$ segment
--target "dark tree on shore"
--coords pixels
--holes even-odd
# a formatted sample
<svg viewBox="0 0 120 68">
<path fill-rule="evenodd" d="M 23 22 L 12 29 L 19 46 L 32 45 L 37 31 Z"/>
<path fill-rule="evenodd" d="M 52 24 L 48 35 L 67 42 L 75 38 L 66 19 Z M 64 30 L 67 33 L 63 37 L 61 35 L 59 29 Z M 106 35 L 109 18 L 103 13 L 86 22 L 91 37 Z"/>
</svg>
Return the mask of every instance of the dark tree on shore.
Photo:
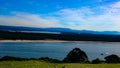
<svg viewBox="0 0 120 68">
<path fill-rule="evenodd" d="M 20 61 L 29 60 L 26 58 L 22 58 L 10 56 L 5 56 L 0 59 L 2 61 L 16 61 L 14 60 Z"/>
<path fill-rule="evenodd" d="M 63 62 L 74 63 L 78 63 L 78 62 L 82 63 L 83 61 L 83 63 L 88 61 L 88 58 L 85 52 L 78 48 L 74 48 L 73 50 L 69 52 L 67 56 L 64 58 Z"/>
<path fill-rule="evenodd" d="M 105 61 L 103 61 L 98 58 L 97 58 L 93 60 L 92 61 L 93 64 L 98 64 L 103 62 Z"/>
<path fill-rule="evenodd" d="M 116 55 L 113 54 L 113 55 L 106 56 L 105 58 L 105 62 L 108 63 L 120 63 L 120 57 Z"/>
<path fill-rule="evenodd" d="M 39 58 L 39 60 L 44 61 L 55 63 L 58 63 L 62 61 L 55 59 L 54 59 L 47 57 L 43 57 Z"/>
</svg>

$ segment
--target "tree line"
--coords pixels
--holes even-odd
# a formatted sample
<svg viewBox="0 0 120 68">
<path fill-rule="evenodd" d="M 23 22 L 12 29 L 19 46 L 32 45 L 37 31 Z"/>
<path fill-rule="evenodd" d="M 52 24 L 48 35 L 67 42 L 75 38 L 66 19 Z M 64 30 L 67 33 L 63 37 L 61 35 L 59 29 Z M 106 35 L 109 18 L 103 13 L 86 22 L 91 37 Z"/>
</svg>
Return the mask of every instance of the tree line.
<svg viewBox="0 0 120 68">
<path fill-rule="evenodd" d="M 9 56 L 5 56 L 1 58 L 0 57 L 0 61 L 22 61 L 33 60 L 37 60 L 49 62 L 54 63 L 91 63 L 95 64 L 102 63 L 120 63 L 120 57 L 114 54 L 107 56 L 104 58 L 106 60 L 101 60 L 98 58 L 95 59 L 90 62 L 88 59 L 88 57 L 86 53 L 82 50 L 79 48 L 74 48 L 74 49 L 70 51 L 67 55 L 62 61 L 57 59 L 53 59 L 48 57 L 34 58 L 24 58 Z"/>
<path fill-rule="evenodd" d="M 22 32 L 16 32 L 4 31 L 0 30 L 0 40 L 46 40 L 47 39 L 60 40 L 75 41 L 100 41 L 115 42 L 120 42 L 120 35 L 111 35 L 97 34 L 93 34 L 81 33 L 81 34 L 66 32 L 62 32 L 59 34 L 45 33 L 36 33 Z"/>
</svg>

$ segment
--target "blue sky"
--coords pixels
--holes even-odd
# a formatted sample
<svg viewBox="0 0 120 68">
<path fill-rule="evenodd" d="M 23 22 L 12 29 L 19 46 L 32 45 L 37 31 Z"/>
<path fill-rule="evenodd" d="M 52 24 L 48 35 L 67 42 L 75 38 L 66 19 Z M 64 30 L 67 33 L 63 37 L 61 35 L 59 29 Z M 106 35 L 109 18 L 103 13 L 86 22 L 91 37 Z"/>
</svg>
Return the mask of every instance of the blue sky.
<svg viewBox="0 0 120 68">
<path fill-rule="evenodd" d="M 80 30 L 86 30 L 103 31 L 120 31 L 120 0 L 0 0 L 0 25 L 4 25 L 19 26 L 35 27 L 46 28 L 53 27 L 68 28 Z"/>
</svg>

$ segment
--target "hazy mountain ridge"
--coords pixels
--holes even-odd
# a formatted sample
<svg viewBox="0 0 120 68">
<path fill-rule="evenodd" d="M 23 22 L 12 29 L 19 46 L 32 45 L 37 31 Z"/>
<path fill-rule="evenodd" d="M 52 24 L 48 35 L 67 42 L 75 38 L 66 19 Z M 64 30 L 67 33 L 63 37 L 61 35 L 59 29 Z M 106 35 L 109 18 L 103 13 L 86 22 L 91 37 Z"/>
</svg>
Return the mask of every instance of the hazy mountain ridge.
<svg viewBox="0 0 120 68">
<path fill-rule="evenodd" d="M 73 33 L 82 34 L 80 33 L 94 34 L 109 34 L 107 35 L 111 34 L 116 35 L 120 35 L 120 32 L 114 31 L 103 31 L 99 32 L 101 31 L 97 31 L 83 30 L 75 30 L 67 28 L 40 28 L 30 27 L 16 26 L 8 26 L 0 25 L 0 30 L 9 31 L 22 32 L 22 31 L 25 32 L 25 31 L 28 32 L 44 32 L 42 31 L 47 32 L 59 32 L 63 33 L 61 32 Z"/>
</svg>

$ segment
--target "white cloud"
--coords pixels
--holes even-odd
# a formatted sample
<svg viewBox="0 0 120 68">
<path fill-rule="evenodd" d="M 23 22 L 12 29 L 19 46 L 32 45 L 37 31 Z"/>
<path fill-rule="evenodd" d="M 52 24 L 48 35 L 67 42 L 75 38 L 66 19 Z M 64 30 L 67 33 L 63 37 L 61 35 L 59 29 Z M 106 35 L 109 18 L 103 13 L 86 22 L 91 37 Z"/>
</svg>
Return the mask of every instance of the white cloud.
<svg viewBox="0 0 120 68">
<path fill-rule="evenodd" d="M 54 19 L 52 19 L 52 17 L 47 18 L 43 18 L 39 15 L 33 14 L 23 13 L 19 12 L 15 12 L 14 15 L 10 16 L 6 16 L 0 15 L 0 21 L 1 23 L 0 24 L 3 25 L 7 25 L 18 26 L 22 26 L 35 27 L 42 27 L 40 28 L 49 27 L 61 27 L 61 26 L 58 22 L 58 20 Z"/>
<path fill-rule="evenodd" d="M 120 6 L 119 4 L 120 2 L 115 2 L 117 3 L 109 4 L 111 5 L 101 6 L 97 7 L 97 10 L 94 9 L 94 10 L 90 8 L 87 8 L 83 7 L 85 8 L 73 9 L 63 9 L 61 10 L 57 13 L 59 18 L 60 19 L 66 23 L 67 27 L 75 29 L 83 30 L 84 29 L 91 30 L 106 31 L 120 31 L 120 10 L 119 6 Z M 97 14 L 97 13 L 101 13 L 102 14 Z"/>
<path fill-rule="evenodd" d="M 2 16 L 1 14 L 0 19 L 0 24 L 3 25 L 11 25 L 22 26 L 39 27 L 45 28 L 48 27 L 62 27 L 75 29 L 82 30 L 87 30 L 104 31 L 120 31 L 120 2 L 115 2 L 117 3 L 109 4 L 111 5 L 99 6 L 94 8 L 84 7 L 76 9 L 72 8 L 74 9 L 67 8 L 69 9 L 64 9 L 60 10 L 57 12 L 51 14 L 51 16 L 43 16 L 36 14 L 23 13 L 19 12 L 14 12 L 12 16 Z"/>
<path fill-rule="evenodd" d="M 120 2 L 115 2 L 115 3 L 111 5 L 111 7 L 120 9 Z"/>
</svg>

